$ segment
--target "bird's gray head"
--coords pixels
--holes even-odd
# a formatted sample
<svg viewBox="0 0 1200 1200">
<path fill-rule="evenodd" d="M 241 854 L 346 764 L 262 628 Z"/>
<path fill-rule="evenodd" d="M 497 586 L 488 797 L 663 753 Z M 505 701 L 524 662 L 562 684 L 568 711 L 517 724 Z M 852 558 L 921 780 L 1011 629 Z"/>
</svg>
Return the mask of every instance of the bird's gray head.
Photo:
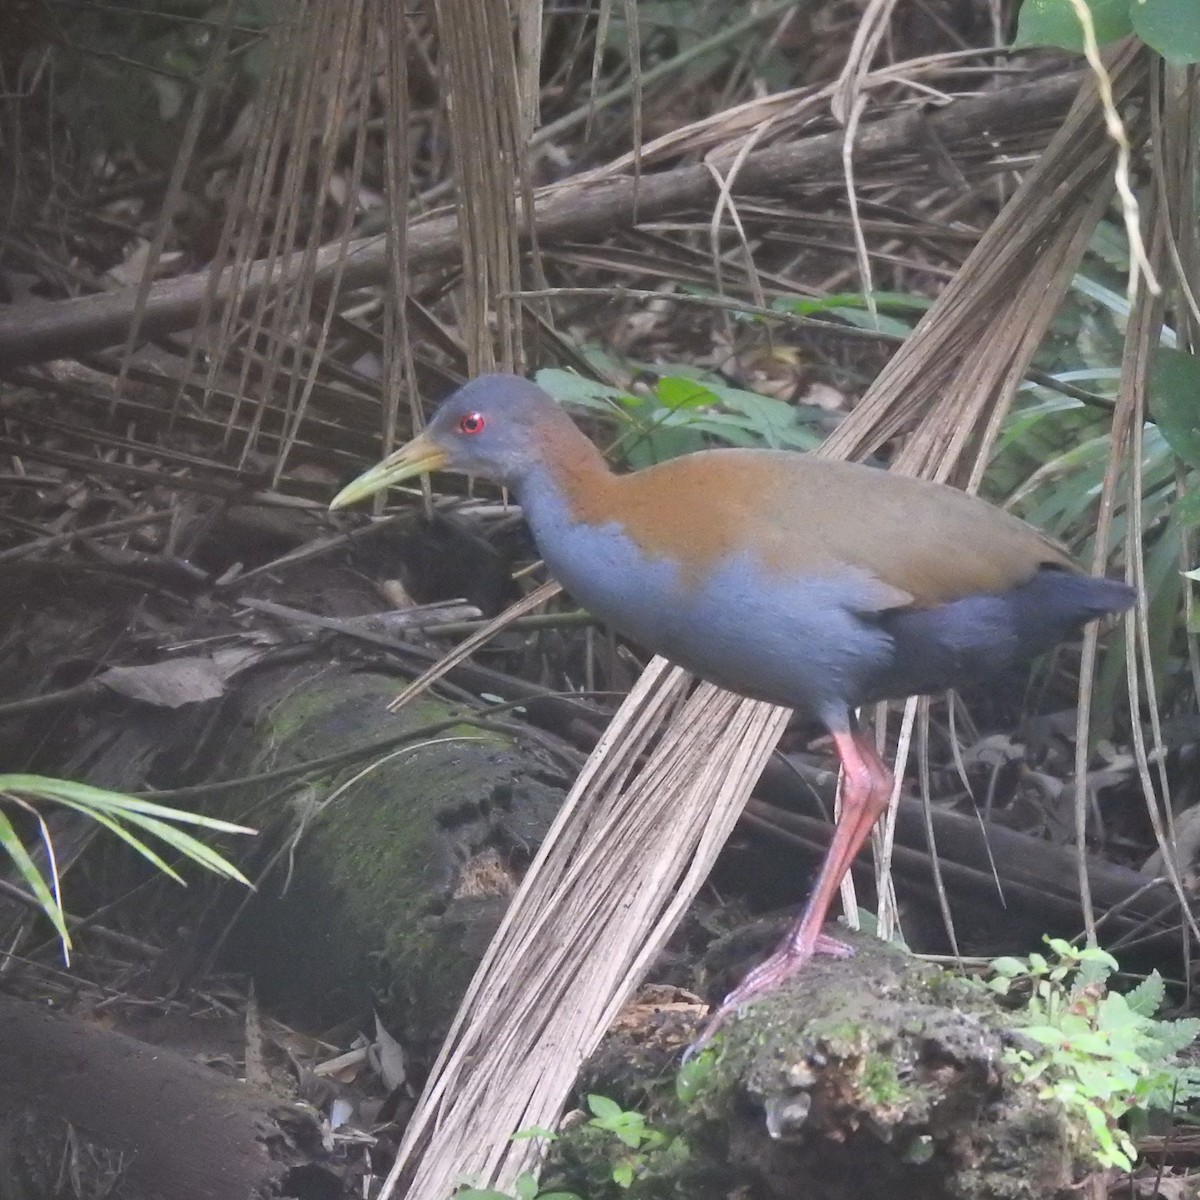
<svg viewBox="0 0 1200 1200">
<path fill-rule="evenodd" d="M 431 470 L 447 470 L 469 474 L 514 487 L 549 457 L 569 451 L 575 440 L 590 445 L 571 421 L 548 394 L 528 380 L 512 375 L 495 374 L 478 377 L 457 390 L 439 406 L 423 433 L 343 489 L 330 506 L 339 509 L 385 488 Z"/>
</svg>

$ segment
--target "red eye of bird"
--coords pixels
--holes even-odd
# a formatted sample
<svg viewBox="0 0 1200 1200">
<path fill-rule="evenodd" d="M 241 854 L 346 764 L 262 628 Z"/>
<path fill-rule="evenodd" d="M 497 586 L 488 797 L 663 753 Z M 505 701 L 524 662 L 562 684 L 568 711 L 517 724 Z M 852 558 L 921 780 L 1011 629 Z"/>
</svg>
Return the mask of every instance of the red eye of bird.
<svg viewBox="0 0 1200 1200">
<path fill-rule="evenodd" d="M 484 416 L 476 411 L 465 415 L 460 419 L 459 426 L 460 433 L 471 435 L 480 433 L 486 424 Z"/>
</svg>

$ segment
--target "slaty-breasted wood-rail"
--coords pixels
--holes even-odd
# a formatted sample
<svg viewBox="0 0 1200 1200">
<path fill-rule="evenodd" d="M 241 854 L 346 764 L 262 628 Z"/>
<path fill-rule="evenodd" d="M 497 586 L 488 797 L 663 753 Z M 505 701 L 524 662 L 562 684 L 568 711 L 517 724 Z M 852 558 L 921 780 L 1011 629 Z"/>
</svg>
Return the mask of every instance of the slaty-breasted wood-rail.
<svg viewBox="0 0 1200 1200">
<path fill-rule="evenodd" d="M 716 1019 L 790 975 L 817 952 L 845 955 L 848 948 L 821 933 L 827 911 L 845 873 L 889 801 L 894 779 L 869 740 L 856 730 L 853 710 L 869 702 L 932 693 L 998 676 L 1077 633 L 1087 622 L 1129 608 L 1135 595 L 1125 583 L 1086 575 L 1061 548 L 1018 518 L 951 487 L 855 464 L 766 449 L 709 449 L 624 475 L 612 473 L 595 446 L 544 391 L 518 376 L 488 375 L 468 383 L 444 402 L 422 434 L 339 492 L 332 507 L 342 507 L 423 472 L 446 469 L 494 480 L 514 492 L 548 568 L 579 603 L 631 640 L 734 692 L 803 711 L 823 723 L 832 737 L 843 768 L 842 814 L 806 908 L 781 946 L 727 997 Z"/>
</svg>

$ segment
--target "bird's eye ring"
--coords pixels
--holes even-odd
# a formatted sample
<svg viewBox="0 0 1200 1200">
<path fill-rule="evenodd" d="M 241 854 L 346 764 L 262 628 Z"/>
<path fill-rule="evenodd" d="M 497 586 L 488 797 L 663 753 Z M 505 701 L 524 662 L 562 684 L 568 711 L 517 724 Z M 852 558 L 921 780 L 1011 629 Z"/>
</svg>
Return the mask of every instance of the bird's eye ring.
<svg viewBox="0 0 1200 1200">
<path fill-rule="evenodd" d="M 474 435 L 480 433 L 483 429 L 486 423 L 483 415 L 477 412 L 472 412 L 464 415 L 460 420 L 459 425 L 459 431 L 464 434 L 469 435 Z"/>
</svg>

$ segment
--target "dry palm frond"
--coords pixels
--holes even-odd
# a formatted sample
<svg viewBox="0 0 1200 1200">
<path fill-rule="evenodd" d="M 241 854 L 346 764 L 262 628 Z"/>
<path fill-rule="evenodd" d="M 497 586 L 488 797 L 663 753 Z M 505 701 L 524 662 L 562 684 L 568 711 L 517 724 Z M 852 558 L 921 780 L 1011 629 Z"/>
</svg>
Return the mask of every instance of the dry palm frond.
<svg viewBox="0 0 1200 1200">
<path fill-rule="evenodd" d="M 242 462 L 255 450 L 279 378 L 284 378 L 282 410 L 276 415 L 283 434 L 274 461 L 277 482 L 301 430 L 337 305 L 363 173 L 369 110 L 377 81 L 381 81 L 391 115 L 385 130 L 389 153 L 403 166 L 407 156 L 396 145 L 397 132 L 404 128 L 403 58 L 383 45 L 380 28 L 388 29 L 392 45 L 401 37 L 402 14 L 385 15 L 385 0 L 302 0 L 272 30 L 271 75 L 262 91 L 254 141 L 245 155 L 210 271 L 210 283 L 198 323 L 201 330 L 220 299 L 220 320 L 207 342 L 209 394 L 215 393 L 231 365 L 240 362 L 235 389 L 238 401 L 228 414 L 227 438 L 243 435 Z M 394 165 L 387 182 L 392 213 L 403 211 L 408 181 Z M 240 407 L 255 370 L 261 370 L 247 429 L 240 429 Z M 393 236 L 385 247 L 387 272 L 393 276 L 403 263 Z M 180 384 L 183 389 L 202 344 L 195 340 Z M 332 199 L 333 242 L 328 242 L 324 214 Z M 310 325 L 314 328 L 312 354 L 303 352 Z M 262 272 L 282 287 L 262 286 Z M 324 261 L 328 278 L 320 278 L 317 260 Z"/>
<path fill-rule="evenodd" d="M 397 441 L 398 411 L 406 382 L 414 378 L 413 358 L 407 318 L 408 240 L 407 206 L 411 168 L 408 137 L 407 22 L 403 7 L 383 1 L 382 24 L 386 58 L 383 87 L 385 128 L 384 142 L 386 226 L 385 243 L 388 265 L 383 301 L 382 340 L 384 355 L 381 443 L 385 453 L 389 453 Z M 413 428 L 417 425 L 418 403 L 414 390 L 408 389 Z"/>
<path fill-rule="evenodd" d="M 521 370 L 524 360 L 518 299 L 513 298 L 521 286 L 520 224 L 517 197 L 527 179 L 526 160 L 528 104 L 522 105 L 507 4 L 488 3 L 463 5 L 450 0 L 436 3 L 447 126 L 453 150 L 456 208 L 462 245 L 465 315 L 469 367 L 473 374 L 494 369 Z"/>
<path fill-rule="evenodd" d="M 537 1160 L 533 1143 L 508 1141 L 511 1133 L 556 1117 L 582 1063 L 684 913 L 740 812 L 749 780 L 756 779 L 786 724 L 787 711 L 743 700 L 703 683 L 688 697 L 689 676 L 656 659 L 639 680 L 573 788 L 473 981 L 408 1130 L 381 1200 L 403 1179 L 406 1200 L 443 1200 L 463 1176 L 511 1181 Z M 728 741 L 725 754 L 710 753 L 718 735 Z M 682 762 L 690 765 L 685 779 L 676 774 Z"/>
<path fill-rule="evenodd" d="M 868 455 L 920 419 L 920 425 L 896 462 L 901 469 L 947 479 L 968 446 L 974 452 L 971 486 L 975 487 L 1009 402 L 1072 277 L 1109 194 L 1113 149 L 1098 118 L 1098 100 L 1094 84 L 1087 80 L 1061 128 L 950 283 L 851 414 L 827 441 L 821 451 L 837 458 Z M 1115 57 L 1110 68 L 1115 92 L 1123 99 L 1146 82 L 1146 57 L 1130 44 Z"/>
<path fill-rule="evenodd" d="M 438 1200 L 465 1174 L 507 1188 L 533 1158 L 529 1143 L 509 1144 L 510 1135 L 525 1126 L 551 1124 L 567 1095 L 576 1068 L 601 1037 L 614 1005 L 633 990 L 643 968 L 703 877 L 704 848 L 714 856 L 720 839 L 696 844 L 693 824 L 731 828 L 788 714 L 703 687 L 680 713 L 672 706 L 687 678 L 656 663 L 645 676 L 598 748 L 481 965 L 422 1100 L 389 1184 L 405 1179 L 408 1200 Z M 985 253 L 976 253 L 940 300 L 835 442 L 835 452 L 877 445 L 924 413 L 907 460 L 943 478 L 969 447 L 982 454 L 988 445 L 992 409 L 1006 405 L 1073 271 L 1101 206 L 1094 196 L 1111 161 L 1093 90 L 1085 89 L 1064 133 L 997 219 Z M 646 872 L 653 875 L 663 919 L 644 909 L 641 949 L 628 926 L 604 931 L 601 915 L 581 913 L 579 904 L 642 902 Z M 1144 79 L 1144 65 L 1128 52 L 1114 64 L 1113 76 L 1128 92 Z M 662 868 L 666 857 L 692 868 L 678 885 Z M 662 730 L 648 766 L 635 773 L 635 757 Z M 1094 189 L 1062 217 L 1061 207 L 1085 181 Z M 711 775 L 737 759 L 746 773 L 722 770 L 722 788 L 710 788 Z M 1040 205 L 1035 190 L 1049 174 L 1059 185 Z M 953 373 L 970 364 L 970 385 L 952 389 Z M 632 858 L 600 841 L 609 838 L 637 848 Z M 983 421 L 984 437 L 956 433 L 962 423 L 972 430 Z"/>
<path fill-rule="evenodd" d="M 150 245 L 138 292 L 136 305 L 126 340 L 117 390 L 121 389 L 138 340 L 140 325 L 153 280 L 176 215 L 180 210 L 186 179 L 193 166 L 196 147 L 207 109 L 229 48 L 231 29 L 235 14 L 234 0 L 227 0 L 218 31 L 210 44 L 203 73 L 193 97 L 192 108 L 172 169 L 156 230 Z"/>
</svg>

